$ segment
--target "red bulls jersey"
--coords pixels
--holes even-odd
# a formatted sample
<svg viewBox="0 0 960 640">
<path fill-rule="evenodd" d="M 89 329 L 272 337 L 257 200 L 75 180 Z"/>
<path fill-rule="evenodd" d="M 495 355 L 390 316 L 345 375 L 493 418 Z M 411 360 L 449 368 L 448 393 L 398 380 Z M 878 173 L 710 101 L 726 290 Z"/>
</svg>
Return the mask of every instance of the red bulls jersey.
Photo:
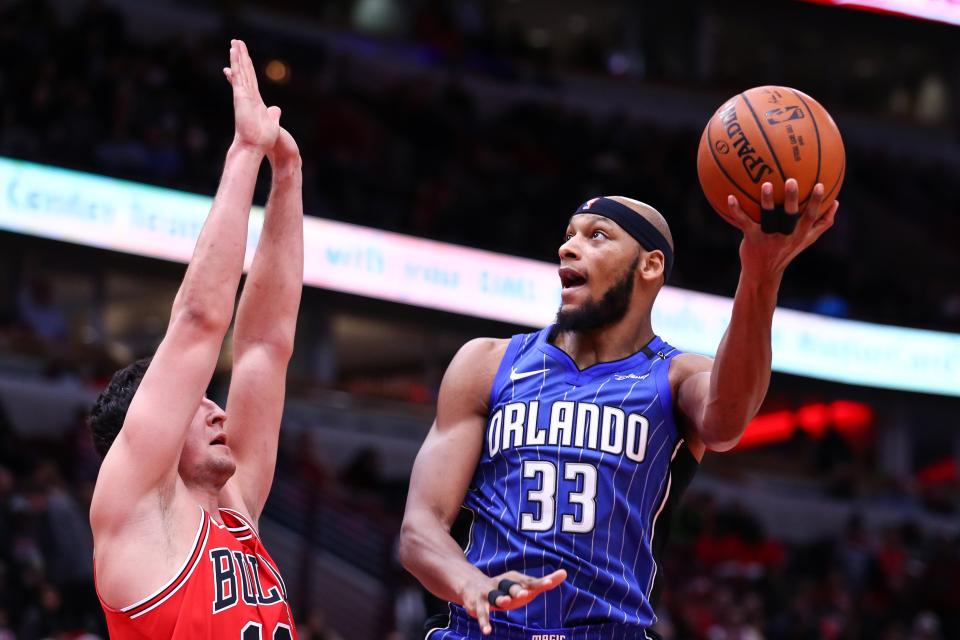
<svg viewBox="0 0 960 640">
<path fill-rule="evenodd" d="M 245 517 L 234 510 L 220 509 L 223 526 L 202 510 L 197 534 L 189 556 L 174 578 L 147 598 L 118 610 L 101 603 L 105 612 L 110 636 L 113 640 L 221 638 L 227 640 L 292 640 L 297 637 L 284 583 L 275 564 Z"/>
</svg>

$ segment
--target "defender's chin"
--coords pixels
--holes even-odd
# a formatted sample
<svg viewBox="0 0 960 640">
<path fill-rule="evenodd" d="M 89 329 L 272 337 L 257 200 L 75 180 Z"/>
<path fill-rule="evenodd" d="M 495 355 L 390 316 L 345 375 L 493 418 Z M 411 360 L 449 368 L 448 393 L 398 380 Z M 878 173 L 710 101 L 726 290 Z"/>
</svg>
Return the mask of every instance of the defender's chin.
<svg viewBox="0 0 960 640">
<path fill-rule="evenodd" d="M 210 461 L 209 466 L 210 475 L 216 478 L 221 485 L 234 475 L 237 467 L 231 453 L 227 452 L 213 457 Z"/>
</svg>

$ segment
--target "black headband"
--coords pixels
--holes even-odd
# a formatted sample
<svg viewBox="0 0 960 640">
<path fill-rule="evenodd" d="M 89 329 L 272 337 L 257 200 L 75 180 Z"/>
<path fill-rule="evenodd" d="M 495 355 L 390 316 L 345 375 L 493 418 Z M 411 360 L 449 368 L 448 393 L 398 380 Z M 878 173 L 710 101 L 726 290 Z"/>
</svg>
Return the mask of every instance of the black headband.
<svg viewBox="0 0 960 640">
<path fill-rule="evenodd" d="M 664 269 L 665 283 L 669 278 L 672 270 L 674 258 L 673 251 L 664 235 L 652 224 L 637 212 L 613 199 L 604 197 L 597 197 L 584 202 L 573 215 L 584 213 L 600 215 L 613 221 L 630 235 L 647 251 L 660 250 L 664 255 Z"/>
</svg>

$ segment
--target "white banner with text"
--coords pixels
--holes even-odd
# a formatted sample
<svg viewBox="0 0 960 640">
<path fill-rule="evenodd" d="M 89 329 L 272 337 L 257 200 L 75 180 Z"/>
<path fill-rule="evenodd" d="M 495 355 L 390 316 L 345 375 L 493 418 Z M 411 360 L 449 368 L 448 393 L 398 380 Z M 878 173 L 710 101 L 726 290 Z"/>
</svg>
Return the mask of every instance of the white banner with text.
<svg viewBox="0 0 960 640">
<path fill-rule="evenodd" d="M 306 285 L 536 328 L 551 323 L 560 301 L 560 287 L 555 265 L 308 216 L 304 221 Z M 188 262 L 212 200 L 208 197 L 0 157 L 0 230 L 184 263 Z M 960 334 L 926 331 L 831 318 L 779 308 L 775 314 L 773 331 L 774 369 L 785 373 L 866 386 L 960 396 Z M 653 312 L 654 328 L 668 341 L 684 350 L 713 355 L 730 318 L 731 299 L 668 287 L 661 292 Z M 255 206 L 251 216 L 247 256 L 249 263 L 261 229 L 264 209 Z"/>
</svg>

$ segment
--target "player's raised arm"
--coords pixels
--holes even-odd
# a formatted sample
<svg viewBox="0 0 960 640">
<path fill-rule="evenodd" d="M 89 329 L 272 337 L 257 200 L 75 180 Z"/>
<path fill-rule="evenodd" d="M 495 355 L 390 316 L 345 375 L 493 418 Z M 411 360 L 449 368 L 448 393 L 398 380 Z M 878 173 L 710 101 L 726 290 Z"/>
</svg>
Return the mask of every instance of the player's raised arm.
<svg viewBox="0 0 960 640">
<path fill-rule="evenodd" d="M 271 192 L 266 208 L 264 228 L 239 303 L 233 337 L 234 362 L 227 407 L 229 418 L 226 425 L 229 442 L 237 460 L 237 472 L 225 487 L 224 500 L 240 503 L 229 505 L 248 513 L 256 523 L 269 493 L 274 474 L 279 430 L 283 408 L 287 368 L 292 352 L 303 279 L 303 216 L 301 160 L 297 145 L 289 133 L 282 128 L 275 145 L 268 154 L 273 174 Z"/>
<path fill-rule="evenodd" d="M 804 211 L 799 213 L 797 181 L 791 179 L 786 182 L 785 211 L 799 217 L 793 234 L 767 233 L 741 210 L 734 195 L 729 198 L 730 220 L 745 233 L 740 246 L 741 273 L 734 299 L 731 319 L 713 362 L 696 356 L 678 356 L 676 366 L 683 370 L 675 403 L 707 448 L 719 451 L 728 450 L 737 444 L 748 422 L 758 411 L 765 397 L 770 381 L 772 356 L 771 340 L 772 320 L 782 276 L 789 263 L 832 225 L 838 206 L 837 201 L 821 214 L 824 190 L 822 183 L 816 185 Z M 771 183 L 763 183 L 760 202 L 764 209 L 774 209 L 773 190 Z"/>
<path fill-rule="evenodd" d="M 185 438 L 213 372 L 225 333 L 231 322 L 236 291 L 242 271 L 249 214 L 257 173 L 266 150 L 272 147 L 279 131 L 279 109 L 264 107 L 245 68 L 246 48 L 241 41 L 233 40 L 230 51 L 230 68 L 224 71 L 232 83 L 235 118 L 235 138 L 227 154 L 221 182 L 178 293 L 175 297 L 167 330 L 123 418 L 123 425 L 105 456 L 93 499 L 91 517 L 95 532 L 112 529 L 137 516 L 136 506 L 146 495 L 174 487 Z M 97 404 L 90 418 L 95 421 L 98 412 L 117 409 Z"/>
<path fill-rule="evenodd" d="M 477 619 L 484 634 L 491 633 L 489 613 L 494 608 L 488 600 L 488 594 L 497 589 L 504 578 L 516 583 L 509 590 L 509 594 L 496 597 L 496 608 L 509 609 L 523 606 L 539 594 L 560 584 L 567 574 L 561 570 L 541 578 L 535 578 L 512 572 L 498 576 L 488 576 L 465 560 L 463 551 L 449 533 L 458 514 L 481 453 L 486 425 L 490 390 L 507 341 L 477 338 L 463 346 L 450 364 L 441 384 L 436 419 L 414 463 L 400 541 L 400 557 L 404 567 L 437 597 L 460 604 Z"/>
</svg>

